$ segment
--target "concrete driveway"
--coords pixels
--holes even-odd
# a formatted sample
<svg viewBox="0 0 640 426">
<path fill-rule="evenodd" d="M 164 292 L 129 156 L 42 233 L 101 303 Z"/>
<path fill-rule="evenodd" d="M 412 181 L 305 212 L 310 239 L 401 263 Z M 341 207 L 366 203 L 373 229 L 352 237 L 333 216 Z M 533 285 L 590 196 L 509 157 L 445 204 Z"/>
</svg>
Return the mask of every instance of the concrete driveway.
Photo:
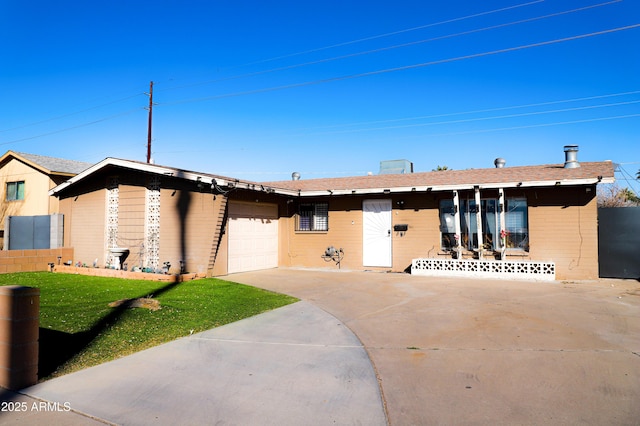
<svg viewBox="0 0 640 426">
<path fill-rule="evenodd" d="M 583 282 L 532 282 L 419 277 L 406 274 L 276 269 L 229 275 L 225 279 L 292 295 L 317 306 L 338 318 L 356 334 L 366 348 L 377 372 L 390 425 L 458 424 L 527 425 L 553 424 L 640 425 L 640 282 L 627 280 L 606 280 Z"/>
</svg>

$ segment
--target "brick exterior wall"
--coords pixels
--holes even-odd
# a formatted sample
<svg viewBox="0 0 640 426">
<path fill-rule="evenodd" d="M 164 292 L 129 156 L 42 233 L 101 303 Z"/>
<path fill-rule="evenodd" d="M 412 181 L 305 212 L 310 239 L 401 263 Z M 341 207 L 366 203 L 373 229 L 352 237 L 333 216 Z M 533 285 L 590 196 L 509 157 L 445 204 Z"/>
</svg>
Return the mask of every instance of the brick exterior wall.
<svg viewBox="0 0 640 426">
<path fill-rule="evenodd" d="M 448 256 L 441 251 L 439 208 L 440 199 L 451 199 L 451 191 L 411 191 L 400 193 L 369 195 L 339 195 L 315 197 L 288 197 L 266 192 L 238 189 L 228 192 L 229 200 L 277 204 L 279 209 L 279 265 L 286 267 L 337 268 L 334 262 L 327 262 L 321 257 L 328 246 L 344 249 L 341 269 L 363 270 L 363 201 L 376 198 L 392 200 L 392 225 L 408 224 L 407 232 L 392 232 L 392 268 L 365 268 L 398 272 L 406 271 L 414 258 L 441 258 Z M 506 188 L 505 197 L 526 197 L 528 209 L 529 251 L 507 251 L 507 260 L 555 262 L 557 279 L 594 279 L 598 277 L 597 220 L 595 185 L 534 188 Z M 161 178 L 159 266 L 168 261 L 172 264 L 171 273 L 178 273 L 180 260 L 186 261 L 186 272 L 226 274 L 228 261 L 227 234 L 215 232 L 222 219 L 223 195 L 214 196 L 208 185 L 167 176 Z M 111 171 L 107 172 L 80 186 L 61 201 L 61 213 L 65 215 L 65 246 L 74 247 L 77 259 L 89 265 L 97 258 L 99 266 L 104 266 L 105 247 L 106 193 L 104 186 Z M 129 268 L 134 266 L 139 244 L 144 235 L 144 189 L 147 181 L 142 174 L 121 174 L 118 243 L 130 249 Z M 329 202 L 329 230 L 325 232 L 300 232 L 295 230 L 295 219 L 299 203 Z M 220 237 L 220 245 L 215 265 L 209 265 L 211 254 Z M 496 199 L 498 190 L 481 190 L 481 197 Z M 474 191 L 470 189 L 465 192 L 467 199 Z"/>
<path fill-rule="evenodd" d="M 530 248 L 528 252 L 508 251 L 506 260 L 519 261 L 550 261 L 556 264 L 556 278 L 560 280 L 575 279 L 598 279 L 597 202 L 594 187 L 583 186 L 577 187 L 513 189 L 504 192 L 507 197 L 523 197 L 527 199 Z M 290 207 L 288 212 L 281 211 L 280 226 L 280 265 L 290 267 L 338 268 L 333 262 L 326 262 L 320 257 L 329 245 L 344 249 L 343 269 L 362 270 L 363 251 L 362 246 L 362 200 L 372 198 L 359 196 L 309 199 L 303 202 L 329 202 L 329 231 L 317 233 L 295 232 L 295 222 L 296 204 Z M 379 197 L 392 200 L 392 224 L 408 224 L 408 230 L 404 233 L 392 231 L 392 268 L 366 268 L 401 272 L 407 269 L 414 258 L 446 258 L 440 248 L 439 200 L 451 196 L 444 193 L 432 194 L 416 194 L 406 193 Z M 482 197 L 497 197 L 497 191 L 487 191 Z"/>
<path fill-rule="evenodd" d="M 39 271 L 50 271 L 48 263 L 58 264 L 58 257 L 60 257 L 61 264 L 74 258 L 74 248 L 60 248 L 58 249 L 15 250 L 6 250 L 0 251 L 0 273 L 32 272 Z"/>
<path fill-rule="evenodd" d="M 580 187 L 570 188 L 548 189 L 532 191 L 528 194 L 529 214 L 530 256 L 531 260 L 552 261 L 556 263 L 556 276 L 558 280 L 575 279 L 579 280 L 592 279 L 597 279 L 599 275 L 598 258 L 597 209 L 596 188 Z"/>
</svg>

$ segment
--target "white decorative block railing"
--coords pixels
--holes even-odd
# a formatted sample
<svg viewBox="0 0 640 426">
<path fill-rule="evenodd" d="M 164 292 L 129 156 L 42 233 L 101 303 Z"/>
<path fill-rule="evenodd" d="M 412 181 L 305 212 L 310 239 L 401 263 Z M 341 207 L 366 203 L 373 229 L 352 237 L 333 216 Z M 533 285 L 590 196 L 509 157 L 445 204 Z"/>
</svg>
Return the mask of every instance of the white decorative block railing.
<svg viewBox="0 0 640 426">
<path fill-rule="evenodd" d="M 526 279 L 551 281 L 555 280 L 555 262 L 519 261 L 489 260 L 465 259 L 443 259 L 421 258 L 412 260 L 411 273 L 415 275 L 434 276 L 456 276 L 465 277 L 511 279 Z"/>
<path fill-rule="evenodd" d="M 119 213 L 119 182 L 118 177 L 109 177 L 107 182 L 106 203 L 106 226 L 105 230 L 106 236 L 106 263 L 110 265 L 114 265 L 116 260 L 114 254 L 109 251 L 109 249 L 118 247 L 118 235 Z"/>
<path fill-rule="evenodd" d="M 160 232 L 160 215 L 161 185 L 161 180 L 159 176 L 152 176 L 147 183 L 146 194 L 145 232 L 144 236 L 145 246 L 145 258 L 143 264 L 146 267 L 154 269 L 159 268 Z"/>
</svg>

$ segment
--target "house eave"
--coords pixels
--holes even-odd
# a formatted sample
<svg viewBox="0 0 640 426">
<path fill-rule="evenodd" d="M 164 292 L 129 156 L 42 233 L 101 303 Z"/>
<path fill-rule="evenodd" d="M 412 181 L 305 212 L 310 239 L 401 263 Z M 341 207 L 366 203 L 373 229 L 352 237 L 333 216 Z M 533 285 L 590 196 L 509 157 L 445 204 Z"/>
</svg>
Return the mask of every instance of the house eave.
<svg viewBox="0 0 640 426">
<path fill-rule="evenodd" d="M 415 186 L 364 188 L 342 189 L 312 190 L 299 190 L 301 191 L 275 189 L 275 192 L 284 195 L 306 197 L 311 197 L 349 195 L 373 195 L 399 193 L 434 192 L 459 191 L 464 190 L 472 190 L 477 187 L 481 190 L 516 188 L 543 187 L 571 186 L 592 185 L 600 183 L 612 183 L 616 180 L 612 178 L 595 177 L 597 178 L 575 179 L 568 179 L 553 181 L 546 180 L 542 181 L 503 182 L 475 184 L 433 185 L 419 185 Z"/>
<path fill-rule="evenodd" d="M 568 186 L 593 185 L 600 183 L 613 183 L 616 178 L 599 176 L 595 177 L 576 179 L 519 181 L 480 183 L 469 183 L 438 185 L 426 185 L 387 187 L 332 189 L 334 188 L 306 190 L 302 189 L 280 188 L 276 186 L 264 185 L 260 183 L 226 179 L 207 174 L 188 171 L 152 164 L 114 158 L 107 158 L 50 190 L 49 195 L 54 196 L 74 184 L 86 178 L 97 171 L 109 166 L 119 167 L 147 173 L 174 177 L 216 186 L 245 189 L 252 191 L 268 193 L 291 197 L 313 197 L 355 195 L 373 195 L 397 193 L 457 191 L 464 190 L 472 190 L 477 187 L 481 190 L 515 188 Z"/>
<path fill-rule="evenodd" d="M 228 186 L 227 180 L 209 176 L 205 174 L 179 170 L 153 164 L 133 162 L 126 160 L 112 158 L 108 158 L 90 167 L 81 173 L 73 177 L 61 184 L 53 188 L 49 192 L 49 196 L 54 196 L 64 190 L 68 187 L 82 180 L 101 169 L 110 166 L 121 167 L 127 169 L 132 169 L 137 171 L 160 175 L 177 177 L 197 182 L 202 182 L 220 186 Z"/>
</svg>

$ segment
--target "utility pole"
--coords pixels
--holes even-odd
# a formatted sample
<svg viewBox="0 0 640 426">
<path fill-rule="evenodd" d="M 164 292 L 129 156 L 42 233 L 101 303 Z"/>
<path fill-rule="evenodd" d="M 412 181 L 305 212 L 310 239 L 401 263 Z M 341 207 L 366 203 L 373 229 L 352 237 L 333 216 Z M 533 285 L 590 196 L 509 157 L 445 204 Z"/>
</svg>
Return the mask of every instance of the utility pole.
<svg viewBox="0 0 640 426">
<path fill-rule="evenodd" d="M 153 81 L 150 82 L 149 99 L 149 104 L 148 111 L 149 109 L 148 122 L 148 133 L 147 154 L 147 163 L 151 163 L 151 155 L 152 133 L 152 118 L 153 96 Z"/>
</svg>

